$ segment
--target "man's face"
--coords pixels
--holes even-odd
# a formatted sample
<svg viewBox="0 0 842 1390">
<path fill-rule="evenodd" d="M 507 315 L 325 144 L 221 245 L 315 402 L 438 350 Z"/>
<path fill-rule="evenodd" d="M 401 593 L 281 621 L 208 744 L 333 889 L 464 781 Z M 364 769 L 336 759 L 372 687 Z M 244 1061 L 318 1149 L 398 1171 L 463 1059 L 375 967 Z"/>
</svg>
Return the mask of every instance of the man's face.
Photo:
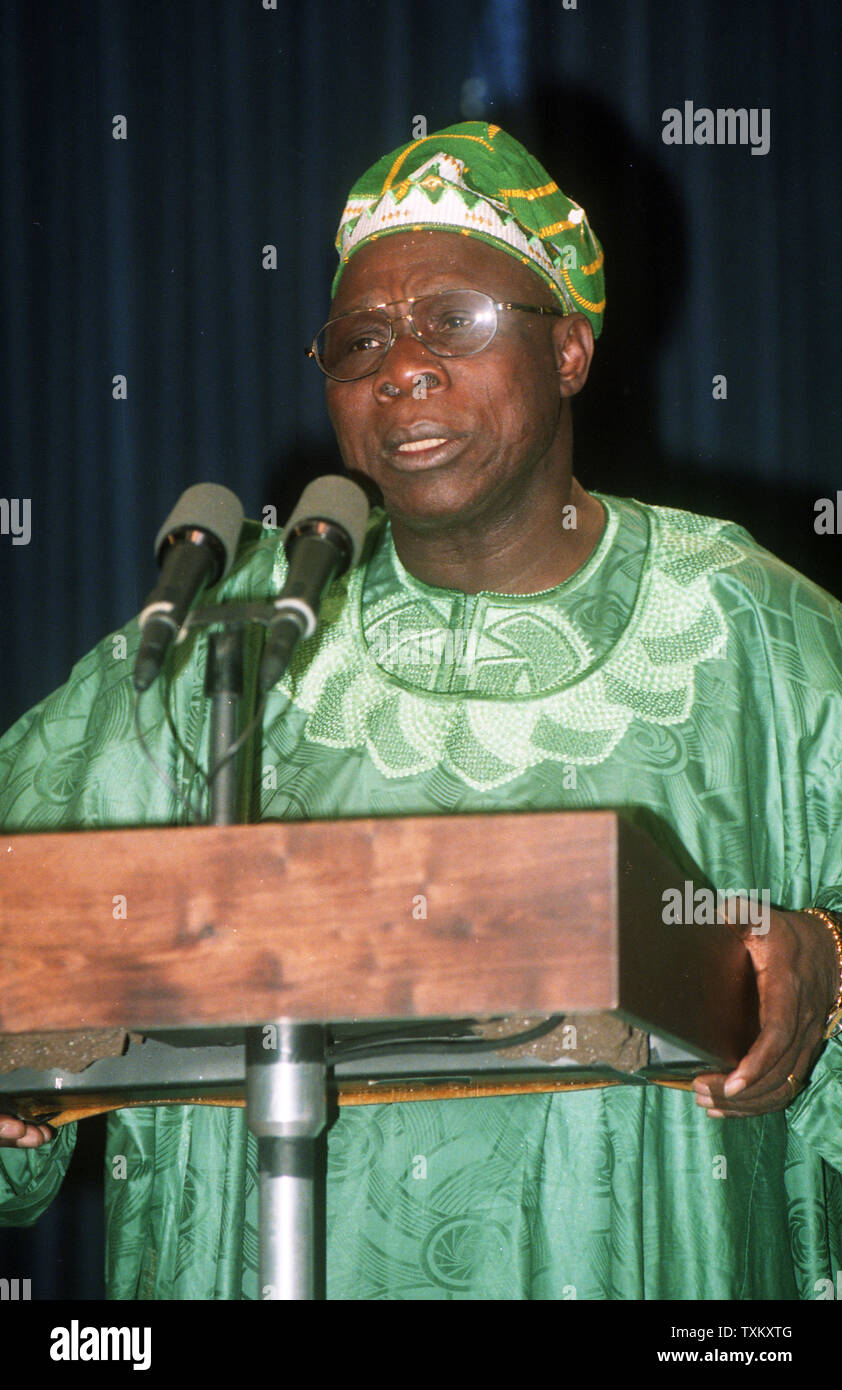
<svg viewBox="0 0 842 1390">
<path fill-rule="evenodd" d="M 452 358 L 437 357 L 411 334 L 405 321 L 395 325 L 396 339 L 376 373 L 353 382 L 327 382 L 327 405 L 346 467 L 370 477 L 380 486 L 388 513 L 411 529 L 457 525 L 514 511 L 545 488 L 558 489 L 571 465 L 561 426 L 563 398 L 582 389 L 593 344 L 588 322 L 578 315 L 563 319 L 511 311 L 500 313 L 498 331 L 489 346 L 475 356 Z M 496 248 L 461 234 L 424 231 L 389 236 L 361 248 L 347 264 L 330 317 L 387 302 L 395 315 L 407 311 L 406 299 L 459 287 L 482 290 L 494 300 L 557 306 L 558 301 L 534 272 Z M 446 441 L 419 449 L 407 448 L 426 436 Z"/>
</svg>

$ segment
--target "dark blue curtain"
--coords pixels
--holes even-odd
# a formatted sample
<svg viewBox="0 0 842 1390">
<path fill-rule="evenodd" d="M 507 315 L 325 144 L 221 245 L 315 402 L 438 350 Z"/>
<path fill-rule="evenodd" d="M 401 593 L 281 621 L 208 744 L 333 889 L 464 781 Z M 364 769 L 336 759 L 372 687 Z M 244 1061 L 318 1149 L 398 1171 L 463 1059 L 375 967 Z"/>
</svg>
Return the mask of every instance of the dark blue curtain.
<svg viewBox="0 0 842 1390">
<path fill-rule="evenodd" d="M 302 351 L 327 313 L 335 226 L 350 182 L 376 157 L 411 137 L 417 115 L 432 130 L 465 118 L 493 119 L 524 141 L 587 212 L 605 247 L 609 310 L 591 381 L 576 408 L 577 472 L 586 485 L 741 520 L 765 544 L 838 593 L 840 541 L 814 530 L 815 502 L 841 488 L 837 443 L 840 426 L 840 43 L 842 12 L 834 0 L 771 5 L 765 0 L 559 0 L 455 0 L 436 8 L 403 0 L 277 0 L 6 0 L 0 11 L 0 156 L 2 403 L 0 423 L 0 499 L 31 502 L 31 537 L 0 535 L 3 641 L 2 728 L 64 679 L 73 660 L 135 613 L 154 578 L 152 538 L 182 489 L 199 479 L 223 482 L 238 492 L 252 517 L 275 505 L 281 521 L 309 477 L 340 466 L 324 411 L 321 379 Z M 99 1130 L 80 1149 L 79 1176 L 33 1233 L 0 1233 L 1 1275 L 35 1278 L 35 1297 L 99 1295 Z M 771 148 L 664 144 L 662 112 L 685 104 L 769 110 Z M 265 246 L 277 247 L 277 270 L 262 266 Z M 727 399 L 714 399 L 713 377 L 727 380 Z M 114 398 L 117 377 L 125 377 L 125 399 Z"/>
</svg>

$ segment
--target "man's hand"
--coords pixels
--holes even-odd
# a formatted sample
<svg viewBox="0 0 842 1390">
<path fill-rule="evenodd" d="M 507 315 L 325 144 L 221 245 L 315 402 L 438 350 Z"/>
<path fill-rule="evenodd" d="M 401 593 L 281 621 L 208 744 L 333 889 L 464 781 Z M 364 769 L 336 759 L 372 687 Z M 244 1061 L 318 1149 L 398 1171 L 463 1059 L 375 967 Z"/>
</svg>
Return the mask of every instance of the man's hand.
<svg viewBox="0 0 842 1390">
<path fill-rule="evenodd" d="M 714 1118 L 757 1115 L 785 1108 L 802 1087 L 823 1045 L 825 1022 L 839 989 L 839 967 L 831 931 L 818 917 L 802 912 L 772 910 L 768 934 L 753 935 L 748 928 L 731 927 L 744 942 L 752 958 L 757 977 L 761 1031 L 751 1049 L 730 1074 L 711 1073 L 698 1076 L 693 1084 L 697 1102 Z"/>
<path fill-rule="evenodd" d="M 0 1147 L 23 1148 L 37 1148 L 54 1138 L 55 1130 L 47 1124 L 35 1124 L 27 1123 L 7 1114 L 0 1113 Z"/>
</svg>

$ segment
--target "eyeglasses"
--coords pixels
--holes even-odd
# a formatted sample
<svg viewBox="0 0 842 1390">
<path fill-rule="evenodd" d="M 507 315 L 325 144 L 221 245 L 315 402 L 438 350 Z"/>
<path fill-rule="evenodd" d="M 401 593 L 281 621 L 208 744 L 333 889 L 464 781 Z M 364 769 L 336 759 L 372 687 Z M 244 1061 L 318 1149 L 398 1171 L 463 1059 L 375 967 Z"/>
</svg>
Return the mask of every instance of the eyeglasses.
<svg viewBox="0 0 842 1390">
<path fill-rule="evenodd" d="M 497 331 L 500 312 L 511 310 L 564 317 L 567 311 L 561 308 L 495 301 L 485 293 L 469 289 L 455 289 L 403 301 L 410 306 L 408 313 L 392 316 L 384 312 L 391 303 L 351 312 L 328 321 L 315 337 L 307 353 L 327 376 L 337 381 L 352 381 L 371 375 L 380 367 L 395 340 L 394 324 L 406 320 L 413 336 L 438 357 L 460 357 L 478 354 L 489 345 Z"/>
</svg>

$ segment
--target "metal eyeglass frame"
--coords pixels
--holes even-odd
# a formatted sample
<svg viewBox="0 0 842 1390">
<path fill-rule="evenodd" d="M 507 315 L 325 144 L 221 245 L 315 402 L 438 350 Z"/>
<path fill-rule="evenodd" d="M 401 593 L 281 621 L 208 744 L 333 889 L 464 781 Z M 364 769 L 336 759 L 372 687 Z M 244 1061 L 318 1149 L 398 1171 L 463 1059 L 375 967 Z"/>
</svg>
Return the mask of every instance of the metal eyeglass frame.
<svg viewBox="0 0 842 1390">
<path fill-rule="evenodd" d="M 393 325 L 407 319 L 411 334 L 434 355 L 444 358 L 456 358 L 475 355 L 485 350 L 495 337 L 499 326 L 499 311 L 511 310 L 563 317 L 571 311 L 553 306 L 540 306 L 511 302 L 496 302 L 486 293 L 472 288 L 462 287 L 371 306 L 366 309 L 355 310 L 327 321 L 317 333 L 304 355 L 312 358 L 323 373 L 331 379 L 343 382 L 362 380 L 378 371 L 396 340 Z M 481 296 L 497 313 L 493 331 L 486 342 L 480 347 L 464 353 L 445 353 L 436 351 L 419 333 L 413 319 L 413 306 L 424 301 L 459 293 L 469 293 Z M 389 323 L 389 338 L 377 363 L 358 377 L 336 377 L 325 368 L 316 349 L 317 339 L 330 325 L 357 314 L 378 313 L 399 303 L 407 303 L 410 307 L 407 313 L 393 316 L 383 315 Z"/>
</svg>

